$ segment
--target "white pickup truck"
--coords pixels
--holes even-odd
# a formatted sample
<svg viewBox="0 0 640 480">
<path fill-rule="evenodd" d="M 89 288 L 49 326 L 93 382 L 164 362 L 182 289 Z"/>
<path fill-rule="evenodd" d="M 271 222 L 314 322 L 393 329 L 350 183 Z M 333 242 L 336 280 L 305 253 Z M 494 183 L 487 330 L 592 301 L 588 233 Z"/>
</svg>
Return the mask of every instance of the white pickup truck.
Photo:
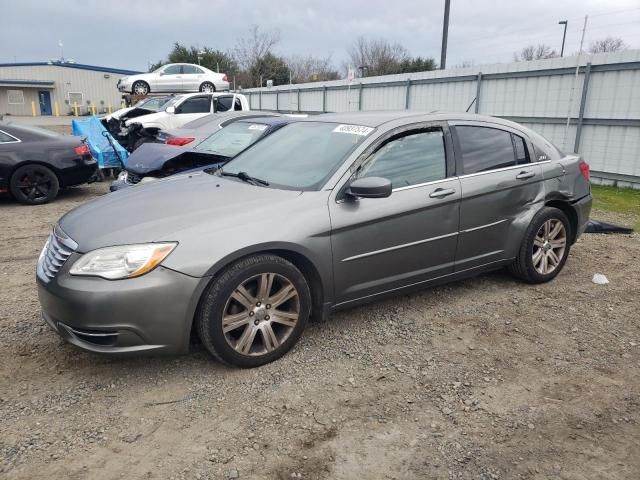
<svg viewBox="0 0 640 480">
<path fill-rule="evenodd" d="M 246 111 L 250 110 L 249 102 L 243 94 L 215 92 L 213 93 L 197 93 L 177 95 L 165 103 L 162 110 L 151 114 L 139 116 L 124 121 L 120 126 L 120 131 L 117 136 L 123 145 L 131 151 L 141 144 L 146 142 L 149 137 L 153 137 L 160 130 L 179 128 L 194 120 L 213 113 L 232 111 Z"/>
</svg>

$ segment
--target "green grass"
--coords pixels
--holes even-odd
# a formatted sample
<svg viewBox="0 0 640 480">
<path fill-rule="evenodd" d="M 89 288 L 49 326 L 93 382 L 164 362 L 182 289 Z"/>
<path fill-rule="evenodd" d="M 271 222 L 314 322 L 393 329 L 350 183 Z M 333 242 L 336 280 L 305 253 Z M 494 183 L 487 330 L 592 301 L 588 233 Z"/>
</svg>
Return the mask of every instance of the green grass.
<svg viewBox="0 0 640 480">
<path fill-rule="evenodd" d="M 631 226 L 637 230 L 640 229 L 640 190 L 604 186 L 596 185 L 592 185 L 593 204 L 593 208 L 597 210 L 615 213 L 630 217 Z"/>
</svg>

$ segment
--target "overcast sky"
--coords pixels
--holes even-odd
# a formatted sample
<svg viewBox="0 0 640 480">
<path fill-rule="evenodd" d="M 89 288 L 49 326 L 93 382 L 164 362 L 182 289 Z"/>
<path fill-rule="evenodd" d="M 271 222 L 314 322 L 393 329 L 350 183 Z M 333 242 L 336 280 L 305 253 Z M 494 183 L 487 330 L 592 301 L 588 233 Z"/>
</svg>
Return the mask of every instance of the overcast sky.
<svg viewBox="0 0 640 480">
<path fill-rule="evenodd" d="M 3 1 L 0 17 L 0 62 L 41 61 L 60 58 L 59 40 L 63 41 L 65 58 L 88 64 L 140 70 L 147 70 L 149 63 L 164 58 L 175 41 L 228 51 L 234 46 L 238 37 L 247 35 L 250 25 L 255 24 L 266 30 L 280 30 L 281 41 L 275 50 L 280 55 L 330 55 L 337 67 L 346 59 L 346 49 L 359 35 L 382 38 L 401 43 L 414 55 L 431 56 L 439 62 L 444 0 L 401 0 L 392 2 L 379 0 L 274 0 L 270 1 L 228 0 L 108 0 Z M 569 21 L 565 52 L 578 51 L 584 15 L 589 15 L 585 44 L 608 35 L 620 36 L 631 48 L 640 48 L 640 0 L 497 0 L 451 0 L 449 43 L 447 66 L 454 66 L 468 60 L 478 64 L 512 61 L 513 52 L 529 44 L 545 43 L 560 51 L 562 28 L 557 22 L 564 19 Z"/>
</svg>

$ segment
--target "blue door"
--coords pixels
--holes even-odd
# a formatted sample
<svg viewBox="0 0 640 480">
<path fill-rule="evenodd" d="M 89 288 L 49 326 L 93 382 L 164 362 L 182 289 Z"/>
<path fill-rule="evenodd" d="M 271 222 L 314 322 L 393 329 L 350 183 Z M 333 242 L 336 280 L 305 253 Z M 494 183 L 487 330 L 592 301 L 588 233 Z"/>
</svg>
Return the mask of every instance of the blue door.
<svg viewBox="0 0 640 480">
<path fill-rule="evenodd" d="M 39 91 L 38 94 L 41 115 L 52 115 L 52 108 L 50 95 L 50 91 Z"/>
</svg>

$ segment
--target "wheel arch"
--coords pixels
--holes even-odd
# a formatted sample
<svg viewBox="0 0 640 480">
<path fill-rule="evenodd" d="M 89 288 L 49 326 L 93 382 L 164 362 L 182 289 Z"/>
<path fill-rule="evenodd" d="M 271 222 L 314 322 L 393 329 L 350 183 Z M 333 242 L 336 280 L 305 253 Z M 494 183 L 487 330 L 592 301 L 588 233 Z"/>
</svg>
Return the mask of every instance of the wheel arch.
<svg viewBox="0 0 640 480">
<path fill-rule="evenodd" d="M 558 209 L 562 211 L 566 215 L 569 220 L 571 230 L 570 235 L 570 244 L 575 243 L 578 226 L 578 217 L 577 213 L 573 207 L 568 200 L 559 198 L 554 198 L 546 201 L 545 206 L 553 207 Z"/>
<path fill-rule="evenodd" d="M 324 305 L 326 301 L 326 290 L 327 286 L 323 280 L 319 269 L 309 257 L 297 249 L 287 245 L 278 245 L 267 248 L 262 248 L 250 251 L 240 251 L 226 257 L 217 263 L 207 273 L 206 284 L 196 292 L 197 298 L 196 306 L 192 313 L 189 337 L 192 341 L 197 338 L 195 320 L 200 310 L 203 301 L 211 286 L 225 269 L 234 263 L 248 257 L 263 254 L 270 254 L 279 256 L 292 263 L 303 275 L 308 282 L 312 301 L 311 319 L 322 319 L 324 314 Z"/>
<path fill-rule="evenodd" d="M 47 163 L 40 160 L 23 160 L 16 164 L 12 166 L 9 172 L 7 179 L 7 184 L 10 185 L 11 179 L 16 170 L 21 167 L 28 165 L 40 165 L 51 170 L 55 174 L 57 179 L 60 186 L 61 187 L 65 186 L 61 173 L 55 166 L 50 163 Z"/>
</svg>

